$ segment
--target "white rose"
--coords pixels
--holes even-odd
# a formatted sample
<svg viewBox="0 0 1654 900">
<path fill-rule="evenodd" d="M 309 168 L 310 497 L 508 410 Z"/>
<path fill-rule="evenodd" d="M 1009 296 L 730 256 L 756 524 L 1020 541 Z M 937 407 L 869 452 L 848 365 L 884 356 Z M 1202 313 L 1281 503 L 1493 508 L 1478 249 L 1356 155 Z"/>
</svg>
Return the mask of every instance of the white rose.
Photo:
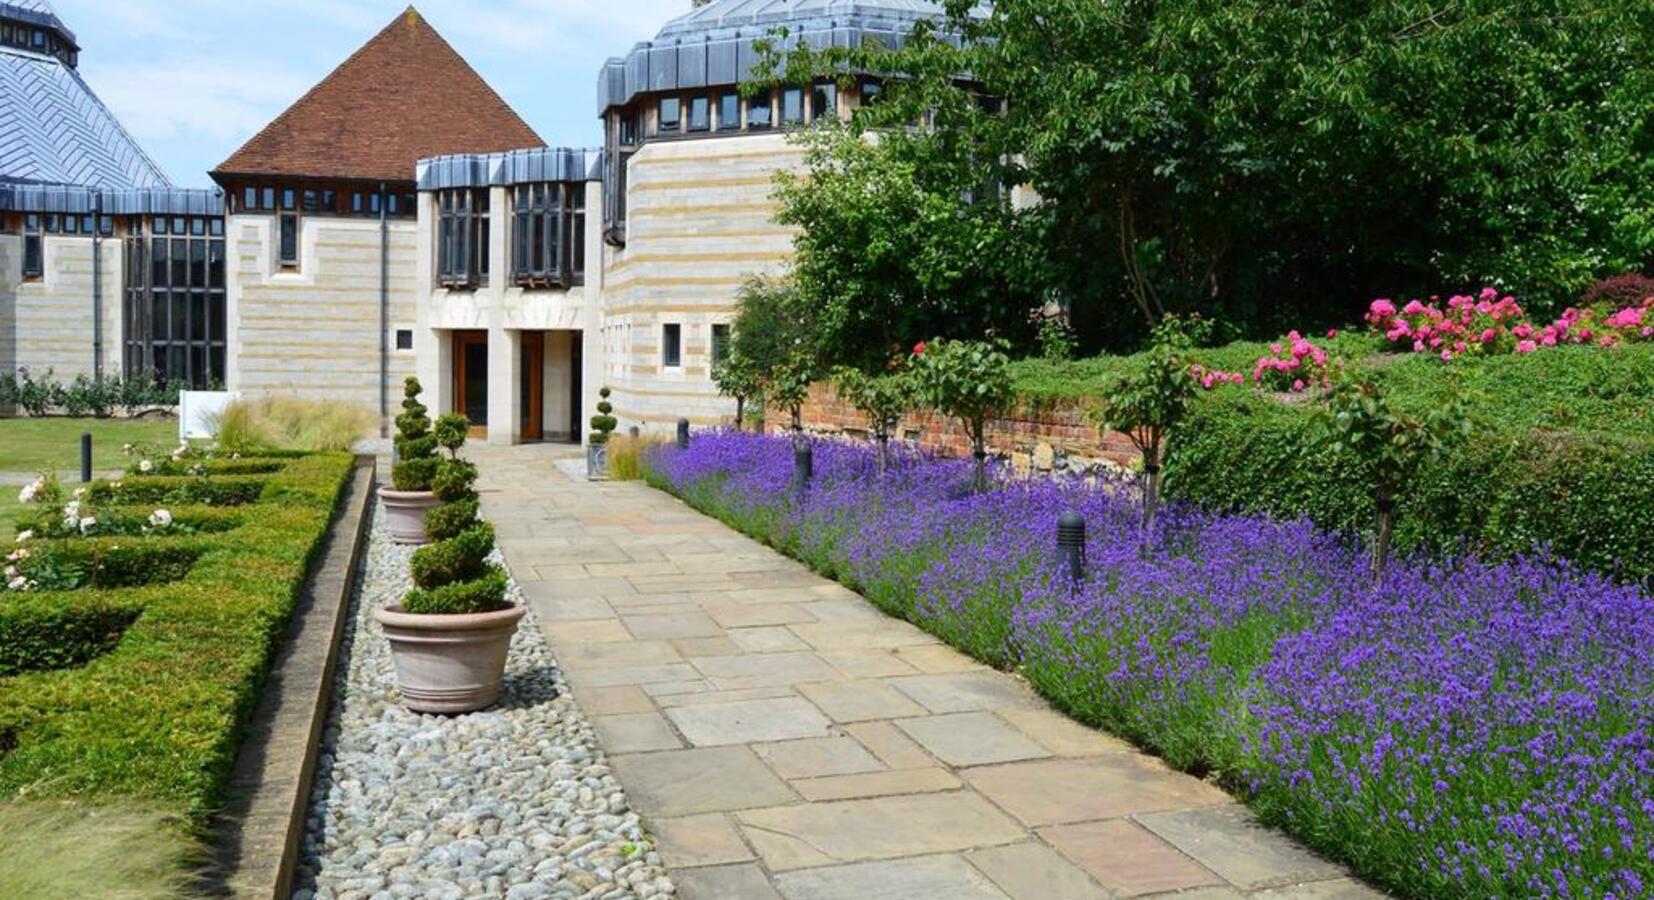
<svg viewBox="0 0 1654 900">
<path fill-rule="evenodd" d="M 29 581 L 22 577 L 17 577 L 8 582 L 7 586 L 8 590 L 15 591 L 23 591 L 28 587 Z"/>
<path fill-rule="evenodd" d="M 134 447 L 132 443 L 127 443 L 123 445 L 122 452 L 127 455 L 131 455 L 133 453 Z"/>
<path fill-rule="evenodd" d="M 21 489 L 18 496 L 19 503 L 26 504 L 32 503 L 38 489 L 32 484 Z"/>
<path fill-rule="evenodd" d="M 138 468 L 141 473 L 148 473 L 152 471 L 154 467 L 152 462 L 146 459 L 140 462 Z"/>
<path fill-rule="evenodd" d="M 77 499 L 82 498 L 86 495 L 87 489 L 84 487 L 77 487 L 73 492 L 73 497 Z"/>
<path fill-rule="evenodd" d="M 16 535 L 15 541 L 18 543 L 22 543 L 33 538 L 35 533 L 31 530 L 24 530 Z"/>
<path fill-rule="evenodd" d="M 9 580 L 18 577 L 19 571 L 15 566 L 9 565 L 4 568 L 4 577 Z"/>
<path fill-rule="evenodd" d="M 153 512 L 149 518 L 149 523 L 152 528 L 165 528 L 170 526 L 173 521 L 173 517 L 169 510 L 162 509 L 158 509 Z"/>
<path fill-rule="evenodd" d="M 7 557 L 8 562 L 17 562 L 27 560 L 31 555 L 30 551 L 26 548 L 18 548 L 11 553 Z"/>
<path fill-rule="evenodd" d="M 71 501 L 62 508 L 66 518 L 72 518 L 78 516 L 81 506 L 79 501 Z"/>
<path fill-rule="evenodd" d="M 79 529 L 82 535 L 88 534 L 97 524 L 97 520 L 93 517 L 87 517 L 79 521 Z"/>
</svg>

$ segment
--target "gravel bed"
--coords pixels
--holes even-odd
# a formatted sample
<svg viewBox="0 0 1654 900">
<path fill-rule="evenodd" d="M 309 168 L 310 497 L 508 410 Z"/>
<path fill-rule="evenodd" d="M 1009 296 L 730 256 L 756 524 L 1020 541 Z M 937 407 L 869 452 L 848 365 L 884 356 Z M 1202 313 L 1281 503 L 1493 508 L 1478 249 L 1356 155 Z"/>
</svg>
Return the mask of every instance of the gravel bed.
<svg viewBox="0 0 1654 900">
<path fill-rule="evenodd" d="M 294 900 L 381 900 L 387 898 L 640 898 L 671 896 L 674 892 L 651 839 L 645 834 L 597 744 L 593 730 L 568 695 L 561 675 L 530 611 L 513 638 L 501 704 L 492 709 L 459 717 L 414 714 L 399 705 L 389 649 L 371 610 L 397 601 L 411 586 L 407 565 L 413 549 L 392 545 L 380 511 L 375 509 L 361 586 L 354 598 L 295 880 Z"/>
</svg>

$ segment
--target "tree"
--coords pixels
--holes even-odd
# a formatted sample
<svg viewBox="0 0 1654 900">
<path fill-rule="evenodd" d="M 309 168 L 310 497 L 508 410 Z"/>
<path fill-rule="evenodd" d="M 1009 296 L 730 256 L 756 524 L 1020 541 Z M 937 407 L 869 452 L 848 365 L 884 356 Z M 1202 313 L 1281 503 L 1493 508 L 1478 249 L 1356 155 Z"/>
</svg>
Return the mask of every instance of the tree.
<svg viewBox="0 0 1654 900">
<path fill-rule="evenodd" d="M 976 491 L 986 490 L 986 425 L 988 420 L 1002 414 L 1016 398 L 1004 345 L 996 342 L 936 339 L 916 346 L 913 354 L 914 378 L 919 394 L 929 406 L 946 415 L 960 419 L 965 426 L 972 448 L 975 465 L 973 486 Z"/>
<path fill-rule="evenodd" d="M 1170 318 L 1157 328 L 1150 349 L 1137 357 L 1132 371 L 1116 377 L 1105 387 L 1100 415 L 1102 425 L 1127 436 L 1141 454 L 1144 470 L 1144 506 L 1143 521 L 1146 534 L 1152 531 L 1159 502 L 1160 463 L 1166 438 L 1187 412 L 1196 385 L 1184 352 L 1190 341 L 1178 319 Z"/>
<path fill-rule="evenodd" d="M 1456 386 L 1448 402 L 1435 405 L 1423 415 L 1411 416 L 1396 410 L 1375 382 L 1366 380 L 1344 382 L 1336 387 L 1320 420 L 1320 439 L 1333 450 L 1350 452 L 1361 464 L 1372 487 L 1377 509 L 1377 533 L 1373 552 L 1377 577 L 1382 577 L 1389 561 L 1396 500 L 1403 485 L 1424 467 L 1439 458 L 1446 447 L 1469 432 L 1470 424 Z"/>
<path fill-rule="evenodd" d="M 735 429 L 742 430 L 748 399 L 761 395 L 761 374 L 752 361 L 737 348 L 729 349 L 723 358 L 713 365 L 712 378 L 722 394 L 736 400 Z"/>
<path fill-rule="evenodd" d="M 896 369 L 879 375 L 869 375 L 861 370 L 849 367 L 838 367 L 833 374 L 833 381 L 840 396 L 864 414 L 877 445 L 877 459 L 878 473 L 882 476 L 888 468 L 889 452 L 889 441 L 902 414 L 913 406 L 914 390 L 910 373 Z"/>
<path fill-rule="evenodd" d="M 886 91 L 854 127 L 896 135 L 896 147 L 963 148 L 1002 184 L 1028 184 L 1043 200 L 1014 221 L 1040 237 L 1041 263 L 1022 267 L 1058 295 L 1073 298 L 1076 323 L 1090 343 L 1130 345 L 1167 312 L 1202 311 L 1258 332 L 1278 333 L 1284 321 L 1344 321 L 1375 293 L 1432 293 L 1446 285 L 1490 282 L 1525 291 L 1535 307 L 1573 298 L 1592 278 L 1654 263 L 1654 157 L 1647 148 L 1654 114 L 1654 8 L 1642 0 L 1495 0 L 1263 3 L 1019 0 L 994 4 L 982 15 L 976 0 L 945 0 L 948 30 L 964 36 L 958 48 L 923 25 L 899 48 L 867 46 L 813 50 L 788 44 L 774 62 L 790 81 L 848 71 L 887 72 Z M 937 128 L 904 138 L 897 126 L 933 112 Z M 1007 101 L 988 115 L 972 111 L 983 94 Z"/>
<path fill-rule="evenodd" d="M 816 312 L 791 278 L 751 278 L 744 284 L 739 294 L 737 315 L 732 325 L 732 357 L 738 357 L 766 406 L 788 411 L 794 436 L 802 433 L 801 411 L 811 384 L 823 375 L 818 340 Z"/>
</svg>

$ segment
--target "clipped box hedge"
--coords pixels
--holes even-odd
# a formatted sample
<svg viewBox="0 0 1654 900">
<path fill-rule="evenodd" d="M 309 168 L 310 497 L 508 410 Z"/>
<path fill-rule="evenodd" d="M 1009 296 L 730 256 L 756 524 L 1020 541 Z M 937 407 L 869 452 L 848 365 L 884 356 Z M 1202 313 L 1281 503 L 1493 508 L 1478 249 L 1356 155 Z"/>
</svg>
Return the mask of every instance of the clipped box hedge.
<svg viewBox="0 0 1654 900">
<path fill-rule="evenodd" d="M 116 589 L 32 594 L 26 600 L 0 599 L 0 605 L 15 613 L 11 631 L 0 631 L 0 659 L 30 659 L 56 668 L 0 677 L 0 797 L 27 792 L 31 797 L 136 798 L 173 808 L 200 820 L 219 803 L 244 723 L 254 707 L 276 644 L 285 629 L 354 464 L 348 454 L 322 454 L 289 461 L 281 470 L 258 477 L 124 478 L 119 489 L 100 484 L 89 493 L 94 503 L 169 504 L 213 498 L 228 504 L 256 502 L 232 531 L 174 537 L 110 538 L 107 543 L 177 549 L 195 555 L 181 581 Z M 38 646 L 54 608 L 71 631 L 62 657 L 53 661 Z"/>
<path fill-rule="evenodd" d="M 1654 439 L 1605 432 L 1553 431 L 1526 425 L 1533 413 L 1513 414 L 1514 423 L 1498 424 L 1494 409 L 1481 404 L 1487 415 L 1475 435 L 1409 484 L 1398 499 L 1396 548 L 1509 556 L 1542 545 L 1584 567 L 1644 582 L 1654 579 Z M 1325 527 L 1366 533 L 1376 519 L 1374 498 L 1351 457 L 1322 448 L 1312 438 L 1314 408 L 1306 403 L 1288 404 L 1247 391 L 1233 390 L 1204 396 L 1172 438 L 1164 469 L 1167 494 L 1208 506 L 1264 512 L 1287 517 L 1307 516 Z"/>
</svg>

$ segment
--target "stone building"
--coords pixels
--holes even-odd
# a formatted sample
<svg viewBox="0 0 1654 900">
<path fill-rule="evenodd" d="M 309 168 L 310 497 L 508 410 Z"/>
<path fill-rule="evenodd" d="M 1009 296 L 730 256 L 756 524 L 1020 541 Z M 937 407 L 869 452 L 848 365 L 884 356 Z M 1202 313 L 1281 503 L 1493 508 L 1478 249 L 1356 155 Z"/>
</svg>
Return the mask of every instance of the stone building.
<svg viewBox="0 0 1654 900">
<path fill-rule="evenodd" d="M 549 147 L 411 7 L 210 173 L 219 191 L 175 190 L 74 73 L 80 47 L 44 0 L 0 0 L 0 113 L 0 189 L 0 371 L 146 373 L 249 392 L 290 391 L 354 401 L 393 416 L 403 377 L 418 373 L 437 412 L 463 411 L 490 442 L 581 439 L 601 386 L 609 385 L 621 423 L 666 429 L 680 417 L 711 425 L 734 412 L 711 381 L 743 280 L 784 266 L 792 235 L 773 221 L 772 176 L 803 158 L 788 134 L 849 113 L 880 90 L 876 78 L 787 86 L 746 97 L 738 89 L 759 59 L 755 44 L 780 29 L 813 46 L 899 43 L 917 21 L 938 11 L 931 0 L 699 0 L 655 35 L 602 66 L 597 85 L 600 138 L 592 149 Z"/>
</svg>

